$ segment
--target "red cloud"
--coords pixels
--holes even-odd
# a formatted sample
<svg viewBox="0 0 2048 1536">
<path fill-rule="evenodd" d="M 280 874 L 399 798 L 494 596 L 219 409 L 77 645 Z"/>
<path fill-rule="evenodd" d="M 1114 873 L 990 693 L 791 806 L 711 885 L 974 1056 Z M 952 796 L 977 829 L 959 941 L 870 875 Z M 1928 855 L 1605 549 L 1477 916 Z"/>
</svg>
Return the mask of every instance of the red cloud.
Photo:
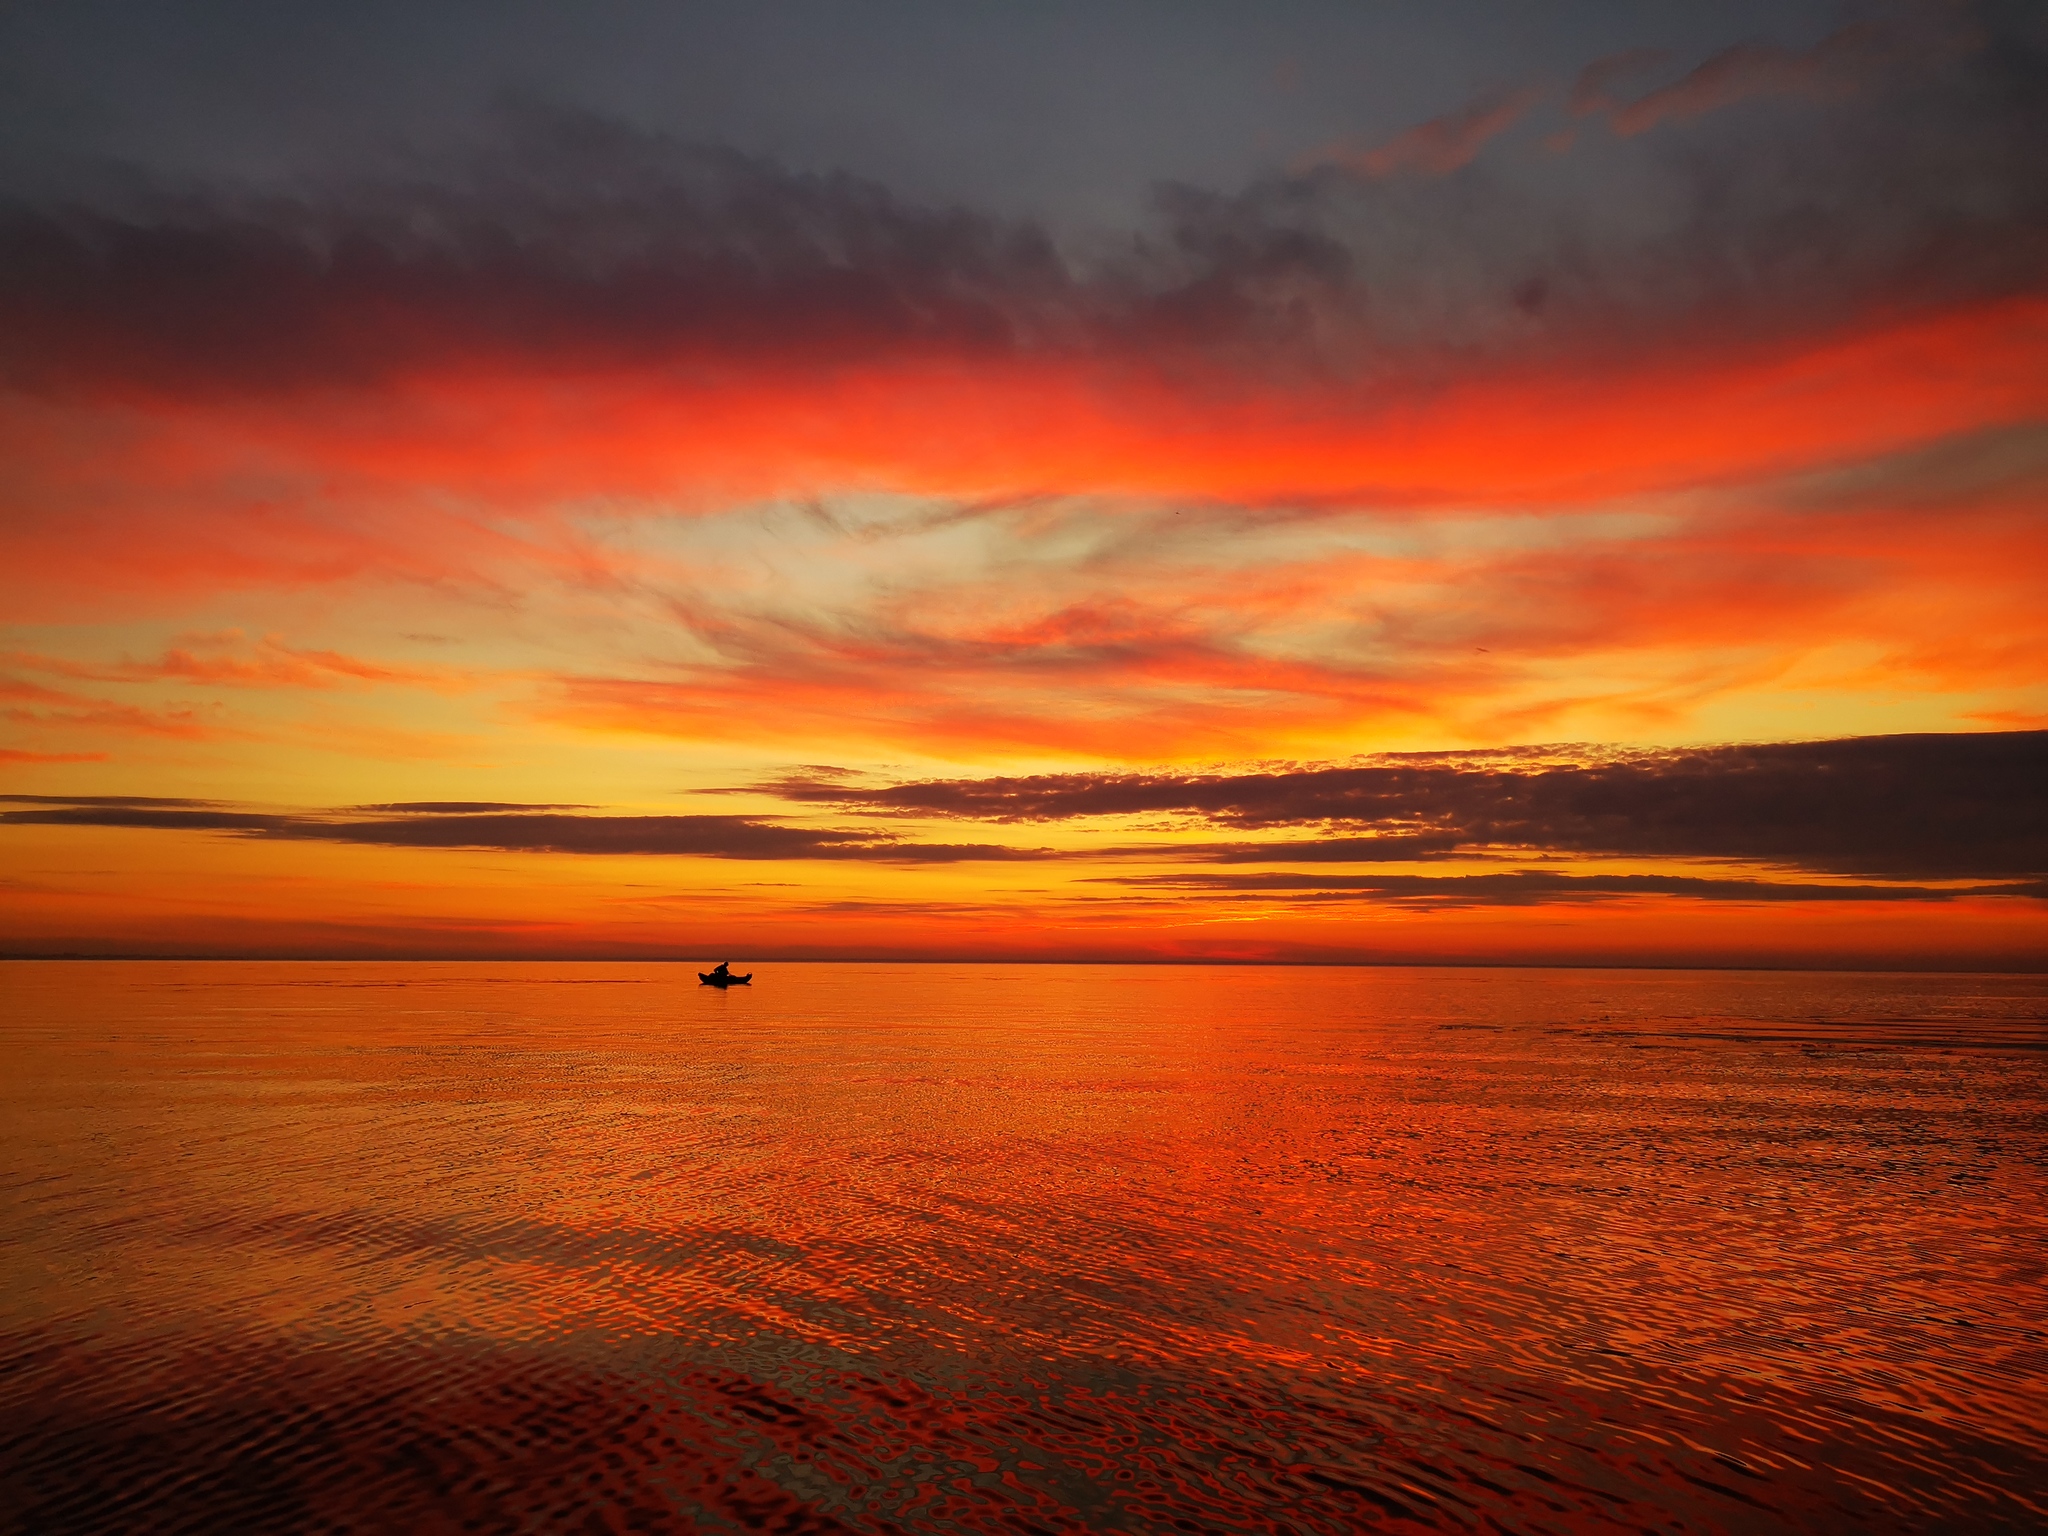
<svg viewBox="0 0 2048 1536">
<path fill-rule="evenodd" d="M 1618 104 L 1612 94 L 1614 84 L 1629 75 L 1665 62 L 1669 56 L 1663 49 L 1636 48 L 1603 57 L 1586 66 L 1573 86 L 1568 99 L 1568 108 L 1573 117 L 1583 117 L 1599 111 L 1611 110 Z"/>
<path fill-rule="evenodd" d="M 1807 50 L 1796 51 L 1765 43 L 1740 43 L 1711 57 L 1676 82 L 1611 110 L 1614 129 L 1625 137 L 1641 133 L 1663 121 L 1695 117 L 1756 96 L 1836 95 L 1855 90 L 1872 70 L 1892 57 L 1897 44 L 1885 29 L 1870 23 L 1856 23 L 1837 31 Z"/>
<path fill-rule="evenodd" d="M 1320 500 L 1537 507 L 1725 483 L 1889 452 L 2048 411 L 2048 301 L 2025 296 L 1784 342 L 1680 347 L 1653 358 L 1499 370 L 1397 389 L 1371 383 L 1253 387 L 1229 378 L 1066 363 L 898 366 L 798 376 L 742 371 L 684 378 L 652 371 L 583 375 L 436 372 L 360 397 L 113 401 L 69 413 L 73 439 L 91 422 L 96 452 L 39 430 L 51 408 L 0 400 L 0 436 L 14 457 L 6 585 L 21 617 L 164 593 L 386 578 L 487 586 L 530 563 L 585 559 L 563 537 L 563 505 L 603 496 L 672 511 L 723 500 L 865 486 L 938 496 L 1101 493 L 1274 505 Z"/>
<path fill-rule="evenodd" d="M 1539 87 L 1505 88 L 1484 94 L 1458 111 L 1418 124 L 1391 140 L 1368 151 L 1334 147 L 1313 159 L 1346 166 L 1378 178 L 1400 173 L 1445 174 L 1471 162 L 1487 142 L 1509 128 L 1543 97 Z"/>
</svg>

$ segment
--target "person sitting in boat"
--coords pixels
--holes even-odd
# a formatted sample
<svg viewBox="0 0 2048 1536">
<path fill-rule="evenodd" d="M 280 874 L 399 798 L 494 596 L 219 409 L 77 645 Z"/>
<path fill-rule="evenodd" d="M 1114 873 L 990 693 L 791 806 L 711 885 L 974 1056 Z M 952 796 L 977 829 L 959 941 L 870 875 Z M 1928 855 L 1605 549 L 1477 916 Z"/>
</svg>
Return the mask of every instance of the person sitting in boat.
<svg viewBox="0 0 2048 1536">
<path fill-rule="evenodd" d="M 729 979 L 730 975 L 729 968 L 729 962 L 720 962 L 710 974 L 715 978 L 721 980 Z"/>
</svg>

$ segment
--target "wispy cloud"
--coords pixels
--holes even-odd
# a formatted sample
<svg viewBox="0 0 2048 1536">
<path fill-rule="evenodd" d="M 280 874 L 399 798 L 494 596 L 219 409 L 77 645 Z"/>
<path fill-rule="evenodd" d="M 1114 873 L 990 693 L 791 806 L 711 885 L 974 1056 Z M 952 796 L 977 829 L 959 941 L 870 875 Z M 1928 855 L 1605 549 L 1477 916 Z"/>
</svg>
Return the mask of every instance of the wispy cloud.
<svg viewBox="0 0 2048 1536">
<path fill-rule="evenodd" d="M 1990 897 L 2048 899 L 2048 882 L 2035 881 L 1957 886 L 1827 884 L 1644 874 L 1585 875 L 1533 870 L 1484 874 L 1331 876 L 1284 873 L 1232 875 L 1188 874 L 1092 877 L 1123 886 L 1231 900 L 1252 895 L 1316 904 L 1338 901 L 1372 901 L 1424 908 L 1515 907 L 1673 897 L 1702 902 L 1764 904 L 1815 902 L 1939 902 Z"/>
<path fill-rule="evenodd" d="M 1581 117 L 1613 109 L 1621 104 L 1614 94 L 1615 87 L 1623 80 L 1668 62 L 1669 55 L 1664 49 L 1637 47 L 1602 56 L 1585 66 L 1573 84 L 1567 99 L 1567 107 L 1572 116 Z"/>
<path fill-rule="evenodd" d="M 83 681 L 126 683 L 168 682 L 244 688 L 321 689 L 363 684 L 448 685 L 450 674 L 371 661 L 329 649 L 294 647 L 275 635 L 254 639 L 234 631 L 188 637 L 150 660 L 93 661 L 19 651 L 0 653 L 0 665 Z"/>
<path fill-rule="evenodd" d="M 1753 97 L 1843 93 L 1854 89 L 1876 68 L 1894 58 L 1899 41 L 1885 27 L 1865 22 L 1841 28 L 1807 50 L 1794 50 L 1768 43 L 1750 42 L 1734 45 L 1705 60 L 1676 82 L 1611 108 L 1611 121 L 1618 134 L 1635 135 L 1668 120 L 1696 117 Z"/>
<path fill-rule="evenodd" d="M 55 707 L 0 709 L 0 718 L 29 729 L 87 732 L 92 734 L 195 742 L 248 739 L 252 732 L 224 722 L 215 712 L 188 706 L 147 707 L 66 695 L 45 697 L 37 694 L 36 702 Z"/>
<path fill-rule="evenodd" d="M 1795 658 L 1831 655 L 1829 687 L 1901 693 L 2033 688 L 2048 629 L 2027 574 L 2048 552 L 2048 532 L 2024 507 L 2048 479 L 2021 464 L 2012 478 L 1894 511 L 1883 475 L 1850 496 L 1782 482 L 1610 519 L 1490 519 L 1443 530 L 1402 529 L 1368 513 L 1318 513 L 1315 527 L 1162 517 L 1110 519 L 1078 506 L 1064 525 L 988 526 L 971 546 L 901 544 L 871 568 L 826 554 L 827 582 L 764 546 L 763 569 L 651 577 L 681 600 L 658 612 L 684 629 L 649 627 L 649 642 L 674 658 L 557 677 L 532 700 L 539 718 L 587 730 L 667 739 L 772 741 L 791 753 L 823 740 L 913 748 L 962 761 L 1050 753 L 1115 762 L 1317 755 L 1358 739 L 1487 742 L 1582 736 L 1698 735 L 1697 718 L 1722 700 L 1771 695 Z"/>
<path fill-rule="evenodd" d="M 1541 86 L 1503 87 L 1483 94 L 1454 112 L 1422 122 L 1382 144 L 1363 150 L 1334 145 L 1309 161 L 1342 165 L 1378 178 L 1403 173 L 1441 175 L 1468 165 L 1488 142 L 1513 125 L 1545 96 Z"/>
<path fill-rule="evenodd" d="M 875 833 L 794 826 L 735 815 L 576 815 L 532 809 L 507 810 L 482 802 L 411 802 L 421 808 L 401 815 L 368 817 L 336 813 L 267 812 L 115 798 L 99 801 L 39 802 L 34 809 L 0 811 L 0 825 L 99 827 L 181 832 L 226 832 L 255 838 L 421 849 L 480 849 L 510 852 L 693 857 L 746 860 L 863 860 L 909 864 L 1034 861 L 1056 856 L 1047 850 L 999 845 L 918 842 Z"/>
</svg>

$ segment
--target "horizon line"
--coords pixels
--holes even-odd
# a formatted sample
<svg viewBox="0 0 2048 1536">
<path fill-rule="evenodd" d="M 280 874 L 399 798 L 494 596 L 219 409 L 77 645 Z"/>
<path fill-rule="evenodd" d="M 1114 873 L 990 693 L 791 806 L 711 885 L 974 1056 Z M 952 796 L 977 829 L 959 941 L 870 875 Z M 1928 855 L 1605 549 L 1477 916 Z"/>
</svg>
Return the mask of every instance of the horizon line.
<svg viewBox="0 0 2048 1536">
<path fill-rule="evenodd" d="M 1948 963 L 1869 965 L 1841 963 L 1727 963 L 1635 960 L 1325 959 L 1189 957 L 1075 958 L 996 956 L 781 956 L 751 956 L 730 963 L 761 965 L 1055 965 L 1100 967 L 1213 968 L 1242 967 L 1305 969 L 1508 969 L 1690 971 L 1827 974 L 2033 976 L 2048 975 L 2048 961 L 2022 967 Z M 557 964 L 692 965 L 711 962 L 675 956 L 600 954 L 499 955 L 453 954 L 368 955 L 351 953 L 222 954 L 130 953 L 99 954 L 68 951 L 0 954 L 0 962 L 55 963 L 146 963 Z"/>
</svg>

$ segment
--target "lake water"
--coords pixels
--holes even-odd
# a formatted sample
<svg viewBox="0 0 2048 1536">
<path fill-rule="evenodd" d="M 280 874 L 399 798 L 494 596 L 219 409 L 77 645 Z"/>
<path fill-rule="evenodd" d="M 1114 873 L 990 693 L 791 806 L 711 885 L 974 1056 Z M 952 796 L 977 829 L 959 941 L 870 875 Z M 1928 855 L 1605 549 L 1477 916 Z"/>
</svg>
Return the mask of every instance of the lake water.
<svg viewBox="0 0 2048 1536">
<path fill-rule="evenodd" d="M 785 1532 L 1996 1531 L 2048 1525 L 2048 977 L 1467 970 L 761 965 L 753 988 L 716 993 L 679 965 L 63 963 L 0 965 L 5 1208 L 0 1208 L 0 1528 L 12 1530 L 761 1530 Z"/>
</svg>

